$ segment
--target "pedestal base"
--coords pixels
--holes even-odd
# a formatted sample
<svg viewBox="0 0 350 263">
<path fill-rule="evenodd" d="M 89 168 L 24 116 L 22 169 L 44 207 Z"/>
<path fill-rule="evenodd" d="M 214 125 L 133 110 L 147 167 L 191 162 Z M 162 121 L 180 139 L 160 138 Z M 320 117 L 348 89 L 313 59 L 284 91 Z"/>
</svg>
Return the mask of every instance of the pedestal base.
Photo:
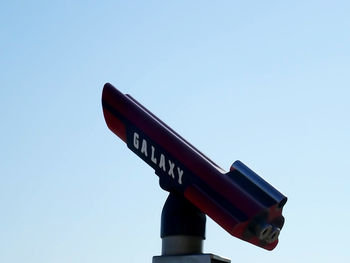
<svg viewBox="0 0 350 263">
<path fill-rule="evenodd" d="M 167 256 L 154 256 L 152 260 L 152 263 L 231 263 L 231 260 L 212 254 L 194 254 L 192 255 L 187 255 Z"/>
</svg>

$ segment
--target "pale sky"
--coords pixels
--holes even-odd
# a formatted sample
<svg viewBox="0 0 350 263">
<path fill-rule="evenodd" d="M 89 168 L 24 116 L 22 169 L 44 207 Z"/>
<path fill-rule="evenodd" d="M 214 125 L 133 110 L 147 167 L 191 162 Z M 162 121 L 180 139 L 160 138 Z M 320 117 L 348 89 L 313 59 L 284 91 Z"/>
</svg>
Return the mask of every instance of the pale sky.
<svg viewBox="0 0 350 263">
<path fill-rule="evenodd" d="M 350 202 L 349 185 L 350 157 L 350 5 L 348 1 L 226 1 L 3 1 L 0 5 L 0 114 L 1 119 L 0 144 L 0 263 L 150 262 L 161 250 L 160 213 L 167 194 L 158 185 L 158 178 L 149 166 L 127 149 L 126 145 L 107 128 L 102 115 L 101 94 L 104 83 L 109 82 L 125 93 L 129 93 L 214 161 L 227 170 L 236 159 L 241 160 L 289 198 L 283 212 L 286 222 L 276 249 L 270 252 L 234 238 L 209 219 L 204 250 L 241 263 L 262 262 L 318 262 L 350 262 L 349 242 Z"/>
</svg>

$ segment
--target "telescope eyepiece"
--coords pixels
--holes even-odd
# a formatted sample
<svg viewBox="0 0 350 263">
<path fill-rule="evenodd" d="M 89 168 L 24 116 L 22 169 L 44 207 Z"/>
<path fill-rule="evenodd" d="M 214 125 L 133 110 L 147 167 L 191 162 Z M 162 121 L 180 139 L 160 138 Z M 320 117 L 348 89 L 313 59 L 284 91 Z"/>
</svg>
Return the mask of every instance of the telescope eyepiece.
<svg viewBox="0 0 350 263">
<path fill-rule="evenodd" d="M 268 224 L 265 224 L 257 234 L 258 234 L 258 238 L 261 240 L 266 240 L 269 236 L 273 228 L 272 225 Z"/>
<path fill-rule="evenodd" d="M 267 241 L 266 239 L 267 243 L 271 243 L 275 242 L 278 238 L 280 233 L 280 228 L 276 227 L 274 227 L 267 239 Z"/>
</svg>

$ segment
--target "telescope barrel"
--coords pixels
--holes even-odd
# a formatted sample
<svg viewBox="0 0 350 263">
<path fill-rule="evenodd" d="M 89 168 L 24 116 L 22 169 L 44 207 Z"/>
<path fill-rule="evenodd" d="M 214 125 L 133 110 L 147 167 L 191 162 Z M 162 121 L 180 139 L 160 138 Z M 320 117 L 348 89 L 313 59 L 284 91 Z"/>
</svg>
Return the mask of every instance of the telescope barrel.
<svg viewBox="0 0 350 263">
<path fill-rule="evenodd" d="M 194 205 L 211 218 L 232 235 L 268 250 L 272 250 L 277 245 L 279 232 L 283 226 L 284 220 L 281 210 L 288 199 L 241 162 L 237 161 L 232 165 L 230 171 L 226 172 L 193 146 L 133 98 L 129 95 L 124 94 L 108 83 L 104 86 L 102 97 L 102 103 L 105 120 L 110 130 L 123 140 L 127 145 L 127 147 L 152 167 L 159 178 L 160 186 L 165 190 L 183 195 L 187 199 Z"/>
</svg>

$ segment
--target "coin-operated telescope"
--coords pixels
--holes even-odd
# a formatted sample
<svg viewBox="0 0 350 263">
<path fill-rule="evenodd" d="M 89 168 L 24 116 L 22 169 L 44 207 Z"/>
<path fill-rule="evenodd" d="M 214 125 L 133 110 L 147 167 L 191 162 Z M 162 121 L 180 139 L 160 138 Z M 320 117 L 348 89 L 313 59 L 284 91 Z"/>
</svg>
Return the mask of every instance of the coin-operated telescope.
<svg viewBox="0 0 350 263">
<path fill-rule="evenodd" d="M 205 238 L 205 224 L 207 215 L 233 236 L 270 251 L 276 247 L 279 235 L 284 223 L 282 209 L 288 199 L 277 190 L 240 161 L 235 161 L 227 173 L 148 110 L 142 105 L 129 95 L 124 94 L 108 83 L 104 86 L 102 97 L 103 112 L 108 127 L 127 144 L 127 147 L 152 167 L 159 178 L 160 187 L 170 193 L 162 212 L 161 225 L 162 255 L 153 257 L 153 263 L 170 262 L 230 262 L 230 261 L 211 254 L 202 254 L 202 245 Z"/>
</svg>

